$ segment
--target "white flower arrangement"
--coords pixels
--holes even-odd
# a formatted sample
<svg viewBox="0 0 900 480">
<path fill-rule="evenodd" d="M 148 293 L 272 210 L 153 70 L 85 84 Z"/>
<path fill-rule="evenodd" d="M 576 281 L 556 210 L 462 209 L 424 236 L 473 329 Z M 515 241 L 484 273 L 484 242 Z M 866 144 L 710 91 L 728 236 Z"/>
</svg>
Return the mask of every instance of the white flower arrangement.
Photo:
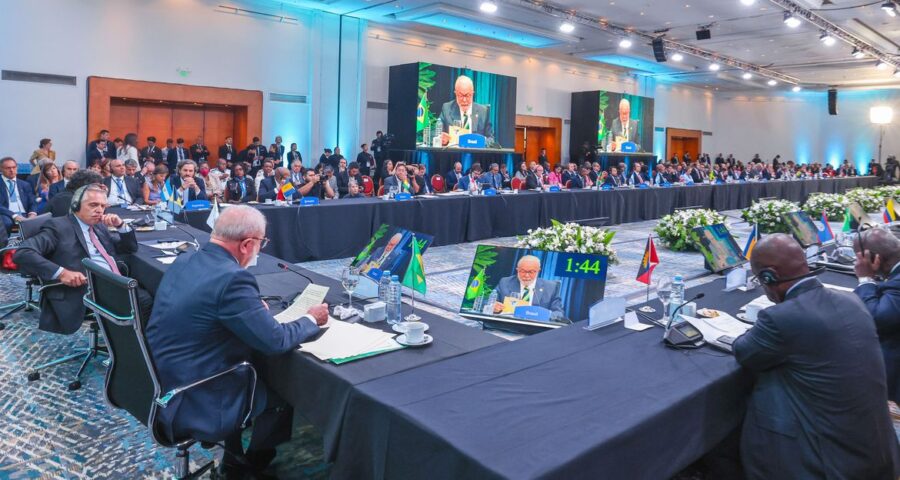
<svg viewBox="0 0 900 480">
<path fill-rule="evenodd" d="M 870 189 L 858 188 L 847 191 L 846 196 L 848 202 L 856 202 L 860 204 L 866 212 L 871 213 L 879 212 L 885 203 L 884 193 L 878 189 Z"/>
<path fill-rule="evenodd" d="M 618 264 L 618 258 L 615 250 L 611 244 L 615 231 L 579 225 L 574 223 L 562 223 L 552 219 L 552 225 L 546 228 L 530 229 L 527 235 L 519 237 L 516 246 L 520 248 L 530 248 L 550 251 L 605 255 L 609 257 L 609 264 Z"/>
<path fill-rule="evenodd" d="M 900 200 L 900 186 L 882 186 L 875 189 L 879 192 L 882 199 L 885 203 L 889 198 L 894 198 L 895 201 Z"/>
<path fill-rule="evenodd" d="M 696 227 L 706 226 L 725 222 L 725 217 L 715 211 L 707 209 L 692 209 L 679 211 L 661 218 L 654 230 L 662 242 L 671 250 L 679 251 L 696 249 L 690 237 L 691 230 Z"/>
<path fill-rule="evenodd" d="M 816 193 L 811 195 L 803 205 L 803 209 L 811 218 L 816 219 L 820 218 L 823 211 L 826 211 L 829 220 L 837 222 L 843 220 L 845 212 L 849 202 L 845 196 L 841 194 Z"/>
<path fill-rule="evenodd" d="M 749 223 L 758 225 L 761 233 L 786 233 L 790 231 L 784 219 L 783 214 L 790 212 L 799 211 L 801 207 L 797 203 L 785 200 L 776 199 L 758 202 L 753 203 L 750 207 L 742 211 L 742 218 Z"/>
</svg>

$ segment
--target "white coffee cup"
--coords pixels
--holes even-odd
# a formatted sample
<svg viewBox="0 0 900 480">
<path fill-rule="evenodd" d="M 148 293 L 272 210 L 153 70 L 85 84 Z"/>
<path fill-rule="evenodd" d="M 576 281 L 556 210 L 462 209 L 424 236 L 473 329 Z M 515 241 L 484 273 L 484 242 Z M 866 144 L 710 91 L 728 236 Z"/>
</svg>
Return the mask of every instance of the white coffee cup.
<svg viewBox="0 0 900 480">
<path fill-rule="evenodd" d="M 745 314 L 748 321 L 756 322 L 758 314 L 762 309 L 762 307 L 758 305 L 754 304 L 748 304 L 745 310 Z"/>
<path fill-rule="evenodd" d="M 406 339 L 407 343 L 412 344 L 416 344 L 423 343 L 425 339 L 424 337 L 425 327 L 424 323 L 418 322 L 408 322 L 406 332 Z"/>
</svg>

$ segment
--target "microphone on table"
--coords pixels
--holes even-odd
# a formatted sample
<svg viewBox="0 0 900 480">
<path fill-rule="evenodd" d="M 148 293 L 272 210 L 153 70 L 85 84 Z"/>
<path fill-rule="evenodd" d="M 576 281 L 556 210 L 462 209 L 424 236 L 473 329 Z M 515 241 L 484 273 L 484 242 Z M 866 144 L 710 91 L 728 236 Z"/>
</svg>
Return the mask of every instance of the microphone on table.
<svg viewBox="0 0 900 480">
<path fill-rule="evenodd" d="M 276 264 L 280 269 L 291 272 L 306 279 L 310 284 L 314 284 L 311 278 L 304 274 L 290 267 L 285 263 L 280 262 Z"/>
<path fill-rule="evenodd" d="M 666 333 L 663 338 L 665 338 L 670 330 L 674 319 L 680 310 L 685 306 L 690 303 L 703 298 L 705 295 L 705 293 L 698 293 L 698 294 L 677 306 L 673 313 L 670 317 L 667 323 L 666 328 Z"/>
<path fill-rule="evenodd" d="M 200 247 L 198 239 L 188 230 L 181 227 L 174 223 L 170 224 L 175 228 L 188 235 L 192 239 L 188 243 L 194 246 L 197 251 Z"/>
<path fill-rule="evenodd" d="M 673 320 L 682 308 L 689 303 L 704 297 L 705 293 L 698 293 L 697 295 L 682 303 L 675 309 L 666 326 L 666 330 L 663 337 L 664 344 L 668 347 L 679 349 L 693 349 L 701 347 L 705 344 L 702 334 L 694 327 L 688 323 L 680 324 L 673 328 L 671 328 Z"/>
</svg>

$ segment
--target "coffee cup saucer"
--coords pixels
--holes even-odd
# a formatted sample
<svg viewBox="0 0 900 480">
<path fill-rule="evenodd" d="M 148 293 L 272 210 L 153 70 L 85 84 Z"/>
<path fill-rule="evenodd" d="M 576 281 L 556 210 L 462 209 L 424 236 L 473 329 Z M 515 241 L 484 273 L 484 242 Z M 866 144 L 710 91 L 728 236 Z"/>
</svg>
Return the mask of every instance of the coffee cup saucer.
<svg viewBox="0 0 900 480">
<path fill-rule="evenodd" d="M 402 334 L 406 333 L 407 327 L 405 321 L 393 325 L 392 330 L 398 333 Z M 419 322 L 425 326 L 423 332 L 427 332 L 429 329 L 429 325 L 423 322 Z"/>
<path fill-rule="evenodd" d="M 755 324 L 754 320 L 749 319 L 746 313 L 740 312 L 742 313 L 737 313 L 736 316 L 740 321 L 751 324 Z"/>
<path fill-rule="evenodd" d="M 394 338 L 399 343 L 404 346 L 411 347 L 419 347 L 427 345 L 433 342 L 433 337 L 429 335 L 425 334 L 422 343 L 411 343 L 407 342 L 406 338 L 406 334 L 401 334 Z"/>
</svg>

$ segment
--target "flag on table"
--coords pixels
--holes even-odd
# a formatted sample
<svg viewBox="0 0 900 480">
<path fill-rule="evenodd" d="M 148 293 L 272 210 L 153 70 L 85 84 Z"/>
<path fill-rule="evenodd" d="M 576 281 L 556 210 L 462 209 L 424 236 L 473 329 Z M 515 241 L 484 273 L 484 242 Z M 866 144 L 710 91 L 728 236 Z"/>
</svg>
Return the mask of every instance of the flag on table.
<svg viewBox="0 0 900 480">
<path fill-rule="evenodd" d="M 845 208 L 844 222 L 842 226 L 842 233 L 848 233 L 854 231 L 852 226 L 853 220 L 849 208 Z"/>
<path fill-rule="evenodd" d="M 402 281 L 402 285 L 406 286 L 409 288 L 422 294 L 426 294 L 426 285 L 423 259 L 416 236 L 412 236 L 412 245 L 411 260 Z"/>
<path fill-rule="evenodd" d="M 280 191 L 286 200 L 286 198 L 291 197 L 296 194 L 296 190 L 292 182 L 288 181 L 281 186 Z"/>
<path fill-rule="evenodd" d="M 818 235 L 819 239 L 822 243 L 826 243 L 834 240 L 835 238 L 832 230 L 828 222 L 827 212 L 823 209 L 821 220 L 822 228 L 818 228 Z"/>
<path fill-rule="evenodd" d="M 746 244 L 743 250 L 743 254 L 746 259 L 750 259 L 754 248 L 760 238 L 760 234 L 758 224 L 754 224 L 754 225 Z"/>
<path fill-rule="evenodd" d="M 220 211 L 216 199 L 214 199 L 210 211 L 206 224 L 211 228 L 209 229 L 214 229 L 215 224 L 219 216 Z"/>
<path fill-rule="evenodd" d="M 427 91 L 423 93 L 423 94 L 419 104 L 417 108 L 417 131 L 423 131 L 425 126 L 426 116 Z"/>
<path fill-rule="evenodd" d="M 884 220 L 886 224 L 892 223 L 897 220 L 897 216 L 893 199 L 889 198 L 886 203 L 886 205 L 883 211 Z"/>
<path fill-rule="evenodd" d="M 659 259 L 655 247 L 655 245 L 652 240 L 652 236 L 648 236 L 648 239 L 636 279 L 639 282 L 649 285 L 651 282 L 651 276 L 654 269 L 659 263 Z"/>
<path fill-rule="evenodd" d="M 467 300 L 473 300 L 477 298 L 480 294 L 483 289 L 484 277 L 484 268 L 478 272 L 478 273 L 467 288 L 465 298 Z"/>
</svg>

